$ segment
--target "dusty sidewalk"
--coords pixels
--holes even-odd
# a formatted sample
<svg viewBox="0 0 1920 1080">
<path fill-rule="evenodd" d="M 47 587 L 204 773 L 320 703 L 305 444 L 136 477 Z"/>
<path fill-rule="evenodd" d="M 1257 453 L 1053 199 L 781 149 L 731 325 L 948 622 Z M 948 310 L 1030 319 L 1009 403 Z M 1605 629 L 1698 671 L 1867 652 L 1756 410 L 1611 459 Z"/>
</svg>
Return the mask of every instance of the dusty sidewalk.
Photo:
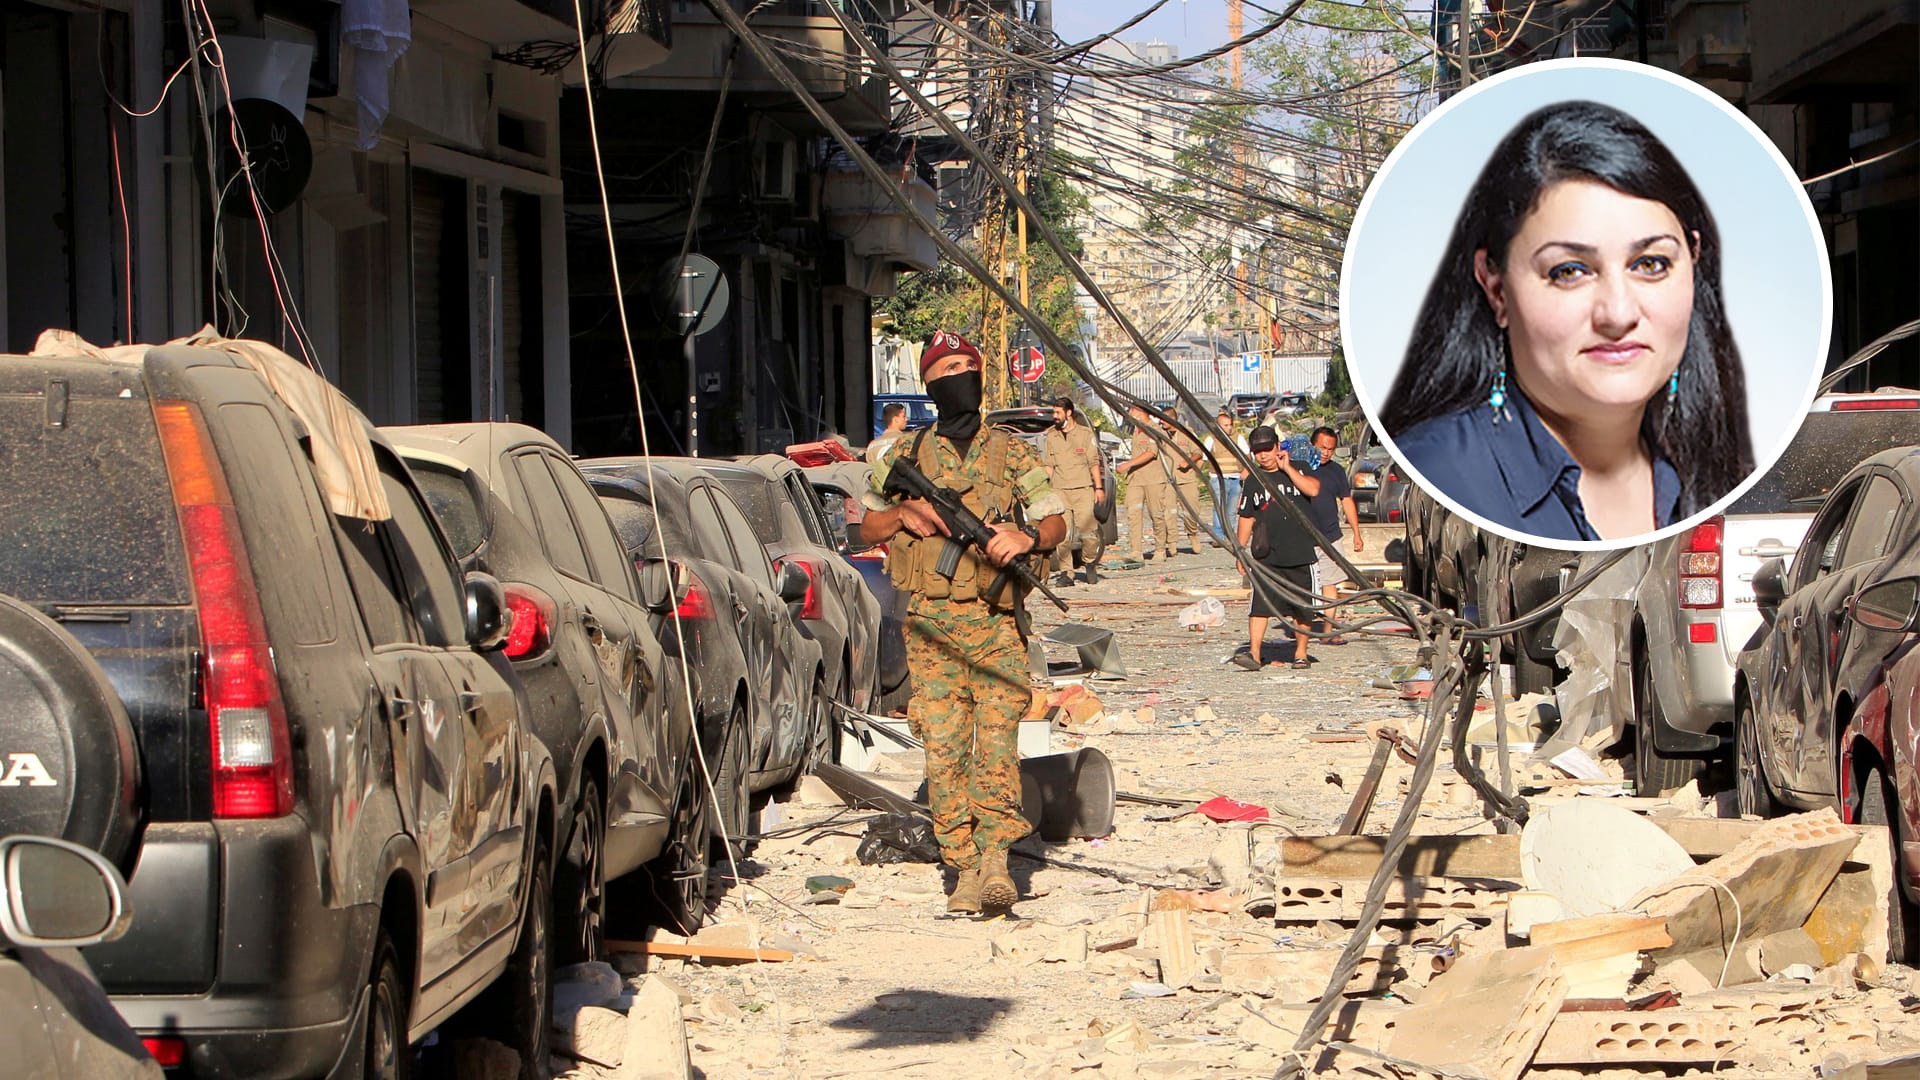
<svg viewBox="0 0 1920 1080">
<path fill-rule="evenodd" d="M 1345 647 L 1314 645 L 1308 673 L 1275 666 L 1252 674 L 1222 662 L 1245 638 L 1244 601 L 1229 599 L 1227 625 L 1201 634 L 1181 630 L 1177 614 L 1191 599 L 1172 590 L 1239 584 L 1226 553 L 1210 549 L 1066 590 L 1074 621 L 1114 628 L 1133 679 L 1094 687 L 1107 709 L 1105 734 L 1055 735 L 1055 751 L 1095 745 L 1113 760 L 1118 790 L 1172 798 L 1226 796 L 1272 809 L 1271 826 L 1228 825 L 1122 802 L 1111 837 L 1048 846 L 1031 837 L 1021 847 L 1085 869 L 1014 860 L 1024 897 L 1012 919 L 946 917 L 939 871 L 928 865 L 868 867 L 853 858 L 862 817 L 816 800 L 774 803 L 761 819 L 767 833 L 713 917 L 747 942 L 795 952 L 793 961 L 722 966 L 653 957 L 645 962 L 681 992 L 694 1076 L 816 1079 L 863 1076 L 1178 1077 L 1272 1076 L 1292 1038 L 1279 1005 L 1311 997 L 1284 981 L 1288 971 L 1314 971 L 1312 994 L 1324 983 L 1329 952 L 1346 942 L 1350 923 L 1276 922 L 1238 911 L 1180 911 L 1206 959 L 1233 955 L 1225 974 L 1201 970 L 1189 987 L 1167 992 L 1164 972 L 1137 940 L 1156 889 L 1207 890 L 1217 884 L 1208 858 L 1220 845 L 1334 831 L 1371 756 L 1372 740 L 1339 741 L 1372 720 L 1416 721 L 1418 705 L 1372 683 L 1385 668 L 1415 660 L 1407 638 L 1360 637 Z M 1820 1076 L 1820 1065 L 1880 1057 L 1910 1049 L 1907 970 L 1890 966 L 1873 974 L 1877 989 L 1796 986 L 1809 1001 L 1747 1045 L 1727 1045 L 1715 1076 Z M 1489 833 L 1477 802 L 1443 764 L 1425 801 L 1420 833 Z M 1469 923 L 1453 919 L 1412 933 L 1385 927 L 1380 941 L 1401 946 L 1405 996 L 1417 998 L 1438 940 Z M 1400 784 L 1411 768 L 1395 759 L 1389 766 L 1366 831 L 1382 834 L 1400 807 Z M 1390 1068 L 1355 1052 L 1320 1060 L 1335 1075 L 1396 1075 Z M 809 903 L 808 877 L 832 874 L 854 882 L 835 904 Z M 1646 1067 L 1562 1070 L 1536 1066 L 1526 1076 L 1644 1076 Z M 573 1077 L 641 1075 L 569 1060 Z M 899 778 L 909 779 L 917 763 L 906 753 L 886 762 Z M 1288 952 L 1274 971 L 1248 966 L 1278 948 Z M 837 817 L 850 822 L 843 832 L 799 827 Z M 620 966 L 637 973 L 640 957 L 624 956 Z"/>
</svg>

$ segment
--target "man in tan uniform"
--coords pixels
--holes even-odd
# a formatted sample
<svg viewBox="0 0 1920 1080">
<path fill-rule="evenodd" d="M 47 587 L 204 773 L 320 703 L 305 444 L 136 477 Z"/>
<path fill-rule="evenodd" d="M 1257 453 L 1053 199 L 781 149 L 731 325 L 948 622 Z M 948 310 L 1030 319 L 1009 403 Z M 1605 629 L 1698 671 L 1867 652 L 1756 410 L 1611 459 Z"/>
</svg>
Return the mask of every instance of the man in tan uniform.
<svg viewBox="0 0 1920 1080">
<path fill-rule="evenodd" d="M 1177 525 L 1171 511 L 1171 485 L 1168 469 L 1159 450 L 1159 443 L 1149 429 L 1156 422 L 1143 407 L 1136 405 L 1128 409 L 1134 429 L 1131 445 L 1132 456 L 1121 468 L 1128 478 L 1126 501 L 1132 559 L 1143 561 L 1152 546 L 1146 543 L 1147 521 L 1151 522 L 1158 535 L 1163 560 L 1171 560 L 1173 553 L 1173 539 Z"/>
<path fill-rule="evenodd" d="M 1177 526 L 1184 522 L 1191 549 L 1197 554 L 1201 549 L 1201 538 L 1204 528 L 1200 514 L 1200 463 L 1204 455 L 1198 443 L 1172 425 L 1163 423 L 1162 430 L 1169 440 L 1160 446 L 1174 485 L 1168 491 L 1168 518 Z M 1168 541 L 1178 547 L 1178 534 L 1169 528 Z"/>
<path fill-rule="evenodd" d="M 1074 585 L 1074 577 L 1066 562 L 1070 548 L 1073 568 L 1084 568 L 1086 581 L 1091 585 L 1098 582 L 1097 563 L 1102 551 L 1101 525 L 1095 516 L 1095 504 L 1104 497 L 1104 479 L 1096 435 L 1090 426 L 1080 421 L 1071 397 L 1062 394 L 1053 403 L 1055 426 L 1044 435 L 1043 458 L 1051 478 L 1051 487 L 1066 503 L 1069 532 L 1067 542 L 1054 552 L 1053 567 L 1059 574 L 1058 585 Z"/>
</svg>

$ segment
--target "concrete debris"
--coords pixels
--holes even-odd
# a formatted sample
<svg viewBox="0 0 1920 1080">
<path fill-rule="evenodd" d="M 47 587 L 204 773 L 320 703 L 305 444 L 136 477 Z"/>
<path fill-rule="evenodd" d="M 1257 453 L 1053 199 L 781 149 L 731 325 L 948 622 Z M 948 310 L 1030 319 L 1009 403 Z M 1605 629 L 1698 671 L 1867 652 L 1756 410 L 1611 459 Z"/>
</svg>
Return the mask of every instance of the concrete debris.
<svg viewBox="0 0 1920 1080">
<path fill-rule="evenodd" d="M 1463 958 L 1455 967 L 1432 981 L 1423 999 L 1397 1020 L 1386 1052 L 1404 1060 L 1449 1071 L 1473 1071 L 1492 1080 L 1518 1080 L 1567 997 L 1568 981 L 1552 951 L 1544 947 L 1525 947 Z"/>
<path fill-rule="evenodd" d="M 627 1016 L 627 1036 L 618 1076 L 622 1080 L 691 1080 L 692 1070 L 681 1004 L 673 988 L 656 978 L 648 977 L 641 985 Z"/>
</svg>

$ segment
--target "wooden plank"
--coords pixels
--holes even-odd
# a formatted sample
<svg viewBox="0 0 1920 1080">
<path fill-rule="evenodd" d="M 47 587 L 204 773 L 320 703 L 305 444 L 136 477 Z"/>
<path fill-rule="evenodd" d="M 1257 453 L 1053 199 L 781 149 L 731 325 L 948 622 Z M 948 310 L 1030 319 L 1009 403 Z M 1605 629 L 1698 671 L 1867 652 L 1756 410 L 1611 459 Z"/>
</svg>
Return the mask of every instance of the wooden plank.
<svg viewBox="0 0 1920 1080">
<path fill-rule="evenodd" d="M 1665 929 L 1664 920 L 1654 919 L 1641 924 L 1587 937 L 1548 944 L 1562 964 L 1569 965 L 1619 956 L 1636 954 L 1641 951 L 1669 947 L 1673 941 Z"/>
<path fill-rule="evenodd" d="M 1148 916 L 1150 931 L 1157 944 L 1160 983 L 1175 990 L 1190 986 L 1199 969 L 1198 956 L 1189 911 L 1180 909 L 1152 910 Z"/>
<path fill-rule="evenodd" d="M 1650 924 L 1658 926 L 1660 919 L 1637 913 L 1627 912 L 1606 914 L 1538 923 L 1532 927 L 1530 942 L 1536 945 L 1550 945 L 1609 934 Z"/>
<path fill-rule="evenodd" d="M 780 949 L 687 943 L 636 941 L 608 939 L 605 944 L 609 951 L 668 957 L 693 958 L 708 960 L 785 962 L 795 959 L 792 952 Z"/>
<path fill-rule="evenodd" d="M 1515 882 L 1520 880 L 1519 836 L 1513 835 L 1439 836 L 1412 836 L 1397 868 L 1402 876 L 1485 878 Z M 1281 841 L 1285 875 L 1369 880 L 1380 862 L 1385 840 L 1377 836 L 1336 836 L 1293 836 Z"/>
</svg>

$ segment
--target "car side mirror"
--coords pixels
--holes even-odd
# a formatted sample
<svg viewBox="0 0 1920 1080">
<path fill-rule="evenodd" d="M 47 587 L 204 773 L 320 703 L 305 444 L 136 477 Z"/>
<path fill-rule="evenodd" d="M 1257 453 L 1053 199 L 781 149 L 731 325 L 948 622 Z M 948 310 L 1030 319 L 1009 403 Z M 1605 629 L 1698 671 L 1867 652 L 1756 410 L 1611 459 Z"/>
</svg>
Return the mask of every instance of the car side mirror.
<svg viewBox="0 0 1920 1080">
<path fill-rule="evenodd" d="M 463 582 L 465 634 L 469 645 L 482 651 L 491 651 L 502 647 L 507 639 L 504 593 L 499 581 L 490 574 L 476 571 L 466 575 Z"/>
<path fill-rule="evenodd" d="M 1920 578 L 1906 577 L 1879 582 L 1862 590 L 1850 600 L 1848 613 L 1855 623 L 1869 629 L 1900 633 L 1913 631 L 1920 620 Z"/>
<path fill-rule="evenodd" d="M 125 883 L 119 872 L 101 854 L 71 842 L 42 836 L 19 834 L 0 840 L 0 881 L 4 882 L 4 903 L 0 905 L 0 928 L 13 945 L 32 948 L 85 947 L 116 940 L 125 933 L 131 918 L 125 899 Z"/>
<path fill-rule="evenodd" d="M 1755 603 L 1764 617 L 1770 621 L 1774 612 L 1787 596 L 1784 561 L 1777 557 L 1766 560 L 1755 572 L 1752 581 Z"/>
<path fill-rule="evenodd" d="M 804 601 L 810 583 L 810 579 L 805 569 L 794 563 L 782 563 L 777 583 L 777 590 L 782 600 L 788 603 L 799 603 Z"/>
<path fill-rule="evenodd" d="M 663 614 L 671 611 L 677 602 L 671 567 L 665 559 L 636 560 L 642 606 L 651 613 Z"/>
</svg>

